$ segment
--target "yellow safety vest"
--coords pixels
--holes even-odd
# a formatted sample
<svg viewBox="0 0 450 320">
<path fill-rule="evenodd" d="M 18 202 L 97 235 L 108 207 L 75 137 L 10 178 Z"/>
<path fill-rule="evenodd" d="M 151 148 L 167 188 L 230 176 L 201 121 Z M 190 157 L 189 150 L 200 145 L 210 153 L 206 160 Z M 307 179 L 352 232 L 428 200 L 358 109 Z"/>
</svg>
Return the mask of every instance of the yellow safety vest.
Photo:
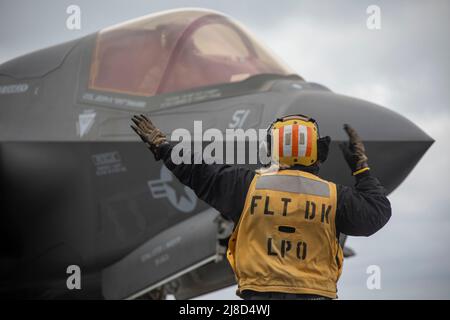
<svg viewBox="0 0 450 320">
<path fill-rule="evenodd" d="M 278 292 L 304 294 L 315 294 L 336 299 L 337 286 L 336 285 L 342 271 L 343 253 L 336 236 L 335 220 L 337 199 L 336 192 L 336 185 L 307 172 L 292 170 L 282 170 L 274 173 L 256 174 L 249 188 L 242 214 L 229 241 L 227 256 L 236 276 L 239 291 L 250 290 L 265 292 Z"/>
</svg>

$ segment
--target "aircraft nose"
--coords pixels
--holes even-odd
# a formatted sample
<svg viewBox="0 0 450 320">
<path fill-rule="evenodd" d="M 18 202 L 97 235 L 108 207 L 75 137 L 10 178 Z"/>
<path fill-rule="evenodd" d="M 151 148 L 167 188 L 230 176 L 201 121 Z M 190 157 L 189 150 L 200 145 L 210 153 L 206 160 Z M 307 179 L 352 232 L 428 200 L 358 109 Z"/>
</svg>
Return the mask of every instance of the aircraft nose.
<svg viewBox="0 0 450 320">
<path fill-rule="evenodd" d="M 433 143 L 433 139 L 414 123 L 398 113 L 382 106 L 366 101 L 329 92 L 319 93 L 304 94 L 291 104 L 290 109 L 294 108 L 299 112 L 312 116 L 318 121 L 321 136 L 330 135 L 333 141 L 331 146 L 328 161 L 321 167 L 321 173 L 324 177 L 342 184 L 353 185 L 354 183 L 340 150 L 338 144 L 349 139 L 343 129 L 343 124 L 347 123 L 357 130 L 365 145 L 372 173 L 380 180 L 390 194 L 409 174 Z"/>
</svg>

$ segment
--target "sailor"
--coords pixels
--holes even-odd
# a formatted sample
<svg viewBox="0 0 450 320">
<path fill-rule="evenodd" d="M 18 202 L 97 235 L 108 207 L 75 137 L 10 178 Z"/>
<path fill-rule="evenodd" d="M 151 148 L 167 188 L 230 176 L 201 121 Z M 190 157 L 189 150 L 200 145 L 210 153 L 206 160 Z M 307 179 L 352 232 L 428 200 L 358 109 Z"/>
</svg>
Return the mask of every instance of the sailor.
<svg viewBox="0 0 450 320">
<path fill-rule="evenodd" d="M 391 206 L 381 182 L 371 174 L 363 143 L 355 130 L 348 125 L 343 126 L 350 140 L 339 145 L 355 179 L 355 186 L 351 187 L 333 183 L 318 176 L 320 166 L 327 158 L 331 137 L 320 137 L 318 123 L 313 119 L 303 115 L 294 115 L 276 119 L 267 130 L 266 148 L 271 159 L 271 166 L 256 171 L 238 166 L 218 164 L 174 164 L 171 158 L 172 147 L 164 135 L 145 115 L 133 116 L 133 129 L 147 145 L 157 160 L 162 159 L 167 167 L 181 182 L 192 189 L 198 197 L 219 211 L 223 216 L 234 221 L 235 227 L 228 244 L 227 258 L 235 274 L 238 286 L 237 294 L 244 299 L 337 299 L 337 283 L 343 268 L 343 250 L 339 243 L 339 235 L 370 236 L 382 228 L 391 217 Z"/>
</svg>

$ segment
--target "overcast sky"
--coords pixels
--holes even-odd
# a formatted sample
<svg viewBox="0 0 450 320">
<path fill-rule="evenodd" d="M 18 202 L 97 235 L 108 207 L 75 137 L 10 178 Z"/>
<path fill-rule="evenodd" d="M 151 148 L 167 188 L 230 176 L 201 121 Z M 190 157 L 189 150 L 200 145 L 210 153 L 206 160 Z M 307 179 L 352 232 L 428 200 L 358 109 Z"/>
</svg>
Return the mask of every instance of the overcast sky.
<svg viewBox="0 0 450 320">
<path fill-rule="evenodd" d="M 296 1 L 271 0 L 239 1 L 158 1 L 154 0 L 42 1 L 0 0 L 0 63 L 34 50 L 82 36 L 119 22 L 161 10 L 183 7 L 201 7 L 219 10 L 242 22 L 305 79 L 323 84 L 334 91 L 378 103 L 402 114 L 418 125 L 436 141 L 404 183 L 390 195 L 394 215 L 386 227 L 371 238 L 350 238 L 347 244 L 357 252 L 357 257 L 346 260 L 342 277 L 339 283 L 339 297 L 345 299 L 402 298 L 450 298 L 450 222 L 448 182 L 450 149 L 446 130 L 450 124 L 450 63 L 449 59 L 450 1 Z M 71 31 L 66 28 L 66 9 L 72 3 L 81 7 L 81 30 Z M 366 9 L 373 3 L 381 8 L 381 30 L 369 30 L 366 26 Z M 366 286 L 366 270 L 369 265 L 378 265 L 381 269 L 381 290 L 368 290 Z M 208 298 L 234 298 L 234 286 L 203 297 Z"/>
</svg>

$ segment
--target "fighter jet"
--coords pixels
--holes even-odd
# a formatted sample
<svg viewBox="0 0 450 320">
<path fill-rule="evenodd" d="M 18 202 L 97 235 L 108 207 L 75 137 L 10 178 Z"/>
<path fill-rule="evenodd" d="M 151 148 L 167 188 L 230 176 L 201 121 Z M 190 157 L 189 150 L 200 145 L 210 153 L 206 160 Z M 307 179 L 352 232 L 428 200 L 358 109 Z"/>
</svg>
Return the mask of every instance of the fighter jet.
<svg viewBox="0 0 450 320">
<path fill-rule="evenodd" d="M 84 37 L 22 56 L 0 65 L 0 293 L 2 297 L 35 298 L 84 298 L 127 299 L 138 298 L 161 299 L 170 294 L 179 299 L 191 298 L 234 284 L 235 280 L 224 254 L 233 225 L 195 196 L 192 190 L 180 184 L 161 163 L 157 162 L 129 127 L 132 114 L 147 114 L 168 134 L 178 127 L 193 131 L 193 120 L 202 121 L 203 129 L 214 128 L 224 131 L 228 128 L 265 129 L 275 118 L 290 114 L 306 114 L 319 121 L 321 135 L 330 135 L 333 139 L 328 160 L 321 168 L 321 177 L 352 186 L 353 179 L 337 146 L 345 138 L 342 123 L 349 123 L 356 128 L 365 142 L 372 170 L 390 193 L 402 183 L 434 141 L 413 123 L 401 115 L 380 105 L 336 93 L 321 84 L 309 82 L 283 63 L 257 40 L 246 28 L 228 16 L 214 11 L 198 9 L 183 9 L 149 15 L 104 29 Z"/>
</svg>

